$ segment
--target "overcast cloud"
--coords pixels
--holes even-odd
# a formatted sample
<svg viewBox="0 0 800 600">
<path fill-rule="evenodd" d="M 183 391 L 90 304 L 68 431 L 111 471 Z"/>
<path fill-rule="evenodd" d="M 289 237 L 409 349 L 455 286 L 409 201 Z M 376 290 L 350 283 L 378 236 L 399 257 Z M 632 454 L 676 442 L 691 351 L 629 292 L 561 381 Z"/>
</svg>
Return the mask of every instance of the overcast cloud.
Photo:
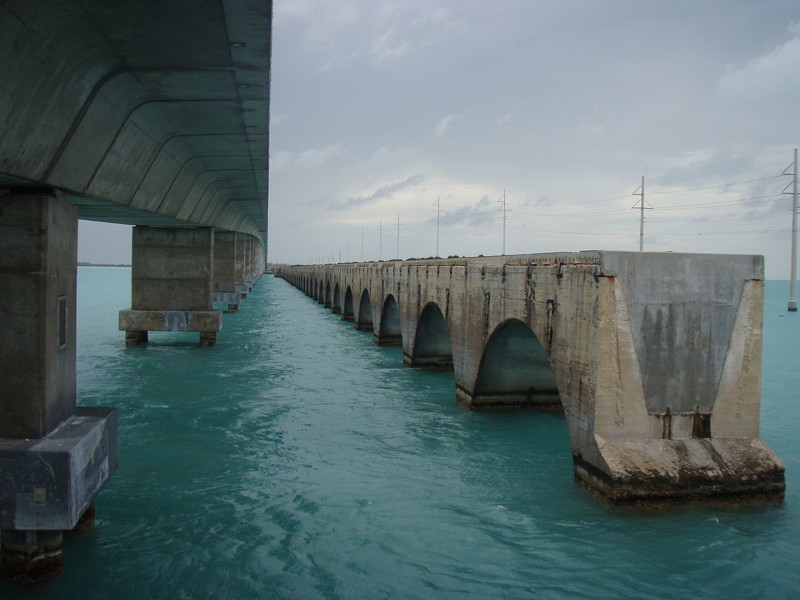
<svg viewBox="0 0 800 600">
<path fill-rule="evenodd" d="M 497 202 L 505 189 L 508 206 L 507 253 L 566 251 L 595 248 L 638 250 L 638 196 L 632 195 L 646 176 L 645 250 L 766 254 L 769 278 L 788 278 L 791 197 L 778 195 L 790 179 L 777 177 L 792 160 L 791 150 L 800 143 L 800 4 L 794 0 L 579 1 L 559 0 L 276 0 L 274 10 L 270 200 L 270 259 L 277 262 L 360 260 L 363 230 L 365 259 L 396 257 L 396 219 L 400 214 L 400 258 L 434 255 L 436 239 L 436 201 L 440 199 L 440 255 L 499 254 L 502 250 L 502 218 Z"/>
</svg>

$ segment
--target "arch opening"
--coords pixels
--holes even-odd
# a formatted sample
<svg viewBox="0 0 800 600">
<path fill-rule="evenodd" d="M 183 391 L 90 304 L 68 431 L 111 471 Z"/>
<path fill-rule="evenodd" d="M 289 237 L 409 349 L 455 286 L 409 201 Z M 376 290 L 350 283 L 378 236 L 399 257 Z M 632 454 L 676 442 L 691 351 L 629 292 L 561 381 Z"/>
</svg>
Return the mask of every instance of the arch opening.
<svg viewBox="0 0 800 600">
<path fill-rule="evenodd" d="M 402 345 L 402 339 L 400 315 L 398 306 L 394 296 L 390 294 L 385 299 L 381 313 L 379 331 L 375 336 L 375 343 L 378 345 Z"/>
<path fill-rule="evenodd" d="M 373 320 L 369 293 L 365 288 L 361 295 L 355 328 L 360 331 L 364 331 L 373 332 Z"/>
<path fill-rule="evenodd" d="M 500 324 L 491 335 L 484 349 L 472 394 L 459 393 L 459 401 L 470 408 L 522 407 L 549 409 L 561 409 L 561 402 L 556 379 L 545 350 L 532 330 L 519 319 L 509 319 Z"/>
<path fill-rule="evenodd" d="M 325 282 L 324 300 L 324 307 L 329 309 L 332 305 L 332 296 L 331 291 L 330 282 Z"/>
<path fill-rule="evenodd" d="M 332 314 L 342 314 L 342 307 L 341 292 L 340 287 L 338 283 L 336 283 L 334 289 L 333 297 L 332 302 Z"/>
<path fill-rule="evenodd" d="M 352 289 L 348 286 L 345 292 L 345 294 L 342 311 L 342 320 L 353 322 L 354 320 L 354 314 Z"/>
<path fill-rule="evenodd" d="M 411 356 L 404 355 L 404 363 L 409 366 L 432 370 L 453 370 L 452 348 L 446 321 L 439 307 L 431 301 L 423 309 L 418 322 Z"/>
<path fill-rule="evenodd" d="M 316 289 L 315 300 L 320 304 L 324 304 L 324 296 L 325 292 L 324 287 L 324 282 L 321 278 L 317 280 Z"/>
</svg>

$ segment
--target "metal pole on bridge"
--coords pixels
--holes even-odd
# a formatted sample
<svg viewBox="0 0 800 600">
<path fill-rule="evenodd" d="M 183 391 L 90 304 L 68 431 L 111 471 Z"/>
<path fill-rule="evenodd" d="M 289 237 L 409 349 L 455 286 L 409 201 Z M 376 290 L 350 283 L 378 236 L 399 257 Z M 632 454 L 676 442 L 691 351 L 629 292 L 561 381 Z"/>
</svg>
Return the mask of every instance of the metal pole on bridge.
<svg viewBox="0 0 800 600">
<path fill-rule="evenodd" d="M 798 149 L 794 149 L 792 195 L 793 199 L 792 206 L 792 233 L 791 256 L 790 295 L 788 306 L 788 311 L 794 312 L 797 311 L 797 277 L 796 273 L 797 269 L 797 207 L 798 169 Z"/>
</svg>

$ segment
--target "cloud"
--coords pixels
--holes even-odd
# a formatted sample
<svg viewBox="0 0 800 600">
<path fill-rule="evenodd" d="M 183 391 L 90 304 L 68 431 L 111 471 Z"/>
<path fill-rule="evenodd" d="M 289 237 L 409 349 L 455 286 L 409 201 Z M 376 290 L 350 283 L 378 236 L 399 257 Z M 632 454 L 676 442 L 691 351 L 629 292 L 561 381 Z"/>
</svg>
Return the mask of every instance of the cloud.
<svg viewBox="0 0 800 600">
<path fill-rule="evenodd" d="M 415 47 L 408 39 L 397 42 L 394 28 L 391 28 L 375 38 L 370 49 L 370 55 L 375 65 L 379 67 L 394 60 L 401 58 L 408 54 Z"/>
<path fill-rule="evenodd" d="M 444 135 L 447 130 L 451 125 L 460 121 L 464 119 L 465 114 L 449 114 L 442 118 L 437 124 L 434 132 L 435 136 L 440 137 Z"/>
<path fill-rule="evenodd" d="M 292 152 L 284 150 L 278 150 L 275 154 L 270 156 L 270 170 L 274 172 L 281 171 L 287 168 L 291 162 L 293 157 Z"/>
<path fill-rule="evenodd" d="M 791 103 L 795 108 L 800 94 L 800 79 L 796 76 L 800 71 L 800 37 L 795 37 L 787 42 L 778 46 L 770 52 L 752 59 L 742 66 L 729 67 L 726 73 L 718 80 L 716 93 L 721 97 L 732 103 L 741 104 L 749 104 L 755 101 L 762 102 L 766 101 Z M 793 26 L 790 30 L 797 35 L 797 27 Z"/>
<path fill-rule="evenodd" d="M 343 156 L 343 147 L 339 144 L 333 144 L 320 149 L 312 148 L 305 150 L 298 155 L 295 162 L 300 168 L 316 168 L 322 165 L 332 159 Z"/>
<path fill-rule="evenodd" d="M 303 40 L 309 47 L 333 49 L 337 46 L 337 40 L 347 30 L 355 26 L 361 14 L 357 2 L 349 1 L 330 2 L 329 0 L 293 0 L 286 2 L 277 2 L 275 8 L 275 19 L 279 32 L 285 20 L 294 19 L 306 22 L 307 28 Z"/>
<path fill-rule="evenodd" d="M 512 126 L 513 114 L 510 112 L 505 114 L 499 118 L 495 122 L 495 128 L 500 131 L 506 132 L 512 130 Z"/>
<path fill-rule="evenodd" d="M 420 185 L 424 181 L 425 176 L 421 174 L 416 174 L 402 181 L 389 184 L 380 187 L 371 194 L 367 196 L 350 197 L 345 201 L 336 206 L 336 208 L 347 208 L 368 205 L 390 197 L 400 191 Z"/>
<path fill-rule="evenodd" d="M 463 206 L 444 212 L 440 219 L 440 225 L 453 226 L 459 225 L 469 227 L 481 227 L 486 225 L 495 223 L 497 219 L 496 212 L 496 208 L 488 196 L 484 196 L 476 205 Z"/>
</svg>

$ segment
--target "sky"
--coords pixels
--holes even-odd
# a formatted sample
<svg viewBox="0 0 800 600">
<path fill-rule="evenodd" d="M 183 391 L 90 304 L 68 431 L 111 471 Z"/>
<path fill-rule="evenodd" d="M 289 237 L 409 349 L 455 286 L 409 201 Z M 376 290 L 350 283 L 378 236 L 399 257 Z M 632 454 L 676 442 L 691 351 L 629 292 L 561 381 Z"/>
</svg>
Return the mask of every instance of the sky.
<svg viewBox="0 0 800 600">
<path fill-rule="evenodd" d="M 552 252 L 598 249 L 639 250 L 641 185 L 644 176 L 644 251 L 765 254 L 768 279 L 788 279 L 791 233 L 791 176 L 783 176 L 800 141 L 800 2 L 794 0 L 274 0 L 271 91 L 269 260 L 278 264 Z M 79 254 L 84 261 L 101 234 L 112 240 L 105 262 L 124 262 L 129 228 L 82 222 Z"/>
<path fill-rule="evenodd" d="M 270 261 L 306 263 L 435 256 L 439 256 L 503 254 L 513 254 L 598 249 L 635 251 L 639 249 L 641 182 L 645 178 L 644 250 L 658 251 L 765 254 L 769 278 L 789 279 L 792 195 L 780 194 L 792 179 L 782 175 L 800 141 L 800 3 L 795 0 L 653 1 L 593 0 L 276 0 L 274 5 L 270 158 Z"/>
</svg>

